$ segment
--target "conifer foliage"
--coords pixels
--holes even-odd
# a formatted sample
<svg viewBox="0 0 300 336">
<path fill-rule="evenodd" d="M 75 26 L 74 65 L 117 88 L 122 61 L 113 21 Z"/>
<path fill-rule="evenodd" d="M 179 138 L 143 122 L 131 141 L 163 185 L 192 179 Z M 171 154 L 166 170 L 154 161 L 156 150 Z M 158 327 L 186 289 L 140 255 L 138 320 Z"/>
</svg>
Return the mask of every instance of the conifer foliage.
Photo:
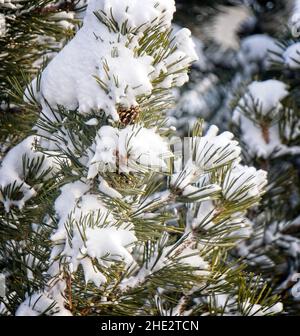
<svg viewBox="0 0 300 336">
<path fill-rule="evenodd" d="M 171 122 L 182 129 L 186 128 L 186 124 L 202 116 L 209 122 L 217 124 L 221 129 L 230 130 L 234 133 L 242 148 L 242 163 L 268 171 L 268 184 L 260 205 L 248 211 L 247 216 L 249 220 L 248 239 L 242 240 L 236 248 L 234 256 L 243 258 L 250 270 L 258 272 L 271 284 L 274 292 L 282 296 L 286 314 L 299 314 L 299 304 L 300 242 L 299 238 L 300 210 L 299 156 L 300 152 L 299 113 L 299 66 L 300 62 L 299 27 L 300 2 L 296 0 L 284 1 L 277 0 L 267 1 L 252 0 L 248 1 L 225 1 L 216 13 L 217 18 L 210 28 L 214 33 L 207 36 L 198 32 L 204 30 L 206 22 L 199 28 L 200 22 L 188 20 L 190 26 L 194 28 L 194 39 L 199 46 L 198 55 L 202 61 L 193 68 L 190 85 L 185 88 L 179 96 L 177 107 L 170 113 Z M 225 43 L 224 31 L 228 31 L 231 21 L 237 21 L 238 25 L 231 25 L 229 37 L 234 39 L 234 43 Z M 194 1 L 194 5 L 188 8 L 190 12 L 198 13 L 201 4 Z M 178 16 L 183 24 L 186 10 L 183 6 L 183 14 Z M 203 2 L 203 12 L 208 11 L 211 7 Z M 234 20 L 239 12 L 240 20 Z M 219 32 L 220 36 L 216 39 L 215 32 Z"/>
<path fill-rule="evenodd" d="M 36 116 L 30 111 L 24 111 L 10 91 L 15 89 L 18 84 L 22 90 L 27 80 L 36 74 L 41 67 L 49 61 L 74 34 L 85 6 L 85 1 L 72 0 L 3 0 L 0 3 L 0 58 L 1 62 L 0 73 L 0 125 L 1 129 L 0 140 L 1 144 L 6 146 L 1 148 L 0 153 L 18 142 L 22 136 L 28 132 Z M 18 123 L 14 122 L 17 118 Z"/>
<path fill-rule="evenodd" d="M 282 305 L 258 275 L 246 272 L 243 265 L 229 254 L 243 236 L 247 222 L 246 211 L 259 203 L 267 183 L 267 172 L 241 164 L 241 148 L 230 132 L 219 133 L 217 126 L 211 126 L 203 135 L 201 122 L 196 122 L 190 136 L 183 144 L 176 135 L 175 129 L 166 125 L 165 114 L 172 104 L 172 90 L 188 82 L 188 69 L 197 58 L 190 31 L 185 28 L 173 32 L 171 24 L 175 8 L 174 0 L 147 0 L 143 1 L 115 0 L 89 0 L 82 26 L 71 41 L 66 45 L 26 88 L 22 108 L 38 113 L 39 117 L 28 137 L 10 150 L 3 160 L 0 170 L 0 269 L 6 280 L 6 295 L 1 300 L 1 314 L 8 315 L 251 315 L 268 315 L 282 312 Z"/>
</svg>

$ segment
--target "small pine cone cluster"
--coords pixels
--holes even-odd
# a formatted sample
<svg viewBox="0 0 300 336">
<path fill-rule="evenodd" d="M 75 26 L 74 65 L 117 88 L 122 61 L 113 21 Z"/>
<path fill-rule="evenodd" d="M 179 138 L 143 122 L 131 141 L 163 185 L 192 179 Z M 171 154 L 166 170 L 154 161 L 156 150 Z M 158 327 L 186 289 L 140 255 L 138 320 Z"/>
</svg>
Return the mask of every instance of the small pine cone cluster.
<svg viewBox="0 0 300 336">
<path fill-rule="evenodd" d="M 119 107 L 118 112 L 121 124 L 127 125 L 134 124 L 139 116 L 140 110 L 139 106 L 132 106 L 129 108 Z"/>
</svg>

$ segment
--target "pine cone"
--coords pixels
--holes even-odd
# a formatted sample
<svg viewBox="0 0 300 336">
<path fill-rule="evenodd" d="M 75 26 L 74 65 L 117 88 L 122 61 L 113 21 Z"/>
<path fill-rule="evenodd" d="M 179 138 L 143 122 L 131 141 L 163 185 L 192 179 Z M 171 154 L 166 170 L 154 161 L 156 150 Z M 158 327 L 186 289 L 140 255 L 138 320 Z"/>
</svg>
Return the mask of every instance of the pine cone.
<svg viewBox="0 0 300 336">
<path fill-rule="evenodd" d="M 120 120 L 122 124 L 127 125 L 134 124 L 138 117 L 140 112 L 140 110 L 139 106 L 131 106 L 129 109 L 121 107 L 119 107 L 118 112 Z"/>
</svg>

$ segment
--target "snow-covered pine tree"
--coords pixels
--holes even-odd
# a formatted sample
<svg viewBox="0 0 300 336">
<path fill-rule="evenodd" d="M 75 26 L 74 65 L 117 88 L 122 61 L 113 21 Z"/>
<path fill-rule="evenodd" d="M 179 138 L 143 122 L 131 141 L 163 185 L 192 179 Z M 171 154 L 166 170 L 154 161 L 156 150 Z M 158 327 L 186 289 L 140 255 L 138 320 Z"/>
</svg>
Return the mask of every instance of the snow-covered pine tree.
<svg viewBox="0 0 300 336">
<path fill-rule="evenodd" d="M 85 1 L 73 0 L 2 0 L 0 3 L 0 57 L 1 61 L 0 74 L 0 126 L 1 130 L 0 141 L 0 155 L 8 149 L 13 144 L 17 143 L 23 135 L 31 128 L 36 116 L 28 111 L 24 111 L 19 108 L 18 103 L 8 92 L 18 83 L 23 87 L 27 79 L 36 74 L 42 63 L 46 64 L 47 60 L 51 58 L 62 48 L 63 44 L 73 36 L 77 25 L 80 21 L 78 20 L 84 8 Z"/>
<path fill-rule="evenodd" d="M 247 83 L 253 74 L 251 67 L 257 67 L 255 60 L 256 55 L 248 51 L 251 42 L 255 52 L 263 58 L 268 48 L 272 46 L 272 41 L 265 35 L 282 36 L 282 32 L 285 31 L 294 0 L 283 1 L 279 0 L 241 0 L 191 1 L 189 6 L 185 5 L 184 1 L 178 0 L 179 9 L 175 17 L 176 22 L 180 25 L 186 26 L 192 30 L 194 41 L 196 43 L 199 60 L 192 66 L 191 79 L 178 94 L 176 108 L 170 115 L 172 122 L 177 124 L 179 128 L 186 132 L 188 131 L 187 125 L 192 124 L 199 116 L 204 117 L 206 121 L 217 124 L 222 130 L 226 130 L 232 115 L 232 110 L 229 103 L 238 90 L 241 83 Z"/>
<path fill-rule="evenodd" d="M 296 2 L 295 13 L 291 12 L 289 28 L 279 34 L 266 35 L 256 35 L 257 43 L 252 44 L 249 36 L 249 52 L 257 55 L 256 64 L 252 69 L 252 78 L 240 93 L 236 101 L 233 117 L 233 128 L 243 144 L 244 162 L 269 171 L 269 184 L 260 207 L 248 215 L 253 224 L 253 233 L 251 239 L 239 246 L 238 253 L 247 259 L 250 266 L 261 270 L 265 278 L 272 281 L 276 292 L 281 294 L 285 299 L 285 306 L 289 314 L 299 314 L 300 254 L 300 238 L 299 234 L 300 220 L 300 183 L 299 179 L 300 163 L 300 119 L 299 80 L 300 58 L 299 35 L 295 34 L 295 25 L 299 19 L 299 2 Z M 263 59 L 255 50 L 261 46 L 262 51 L 262 43 L 269 44 Z"/>
<path fill-rule="evenodd" d="M 228 49 L 217 43 L 212 50 L 208 42 L 210 37 L 216 38 L 214 31 L 209 37 L 201 36 L 199 53 L 202 57 L 202 65 L 193 68 L 192 83 L 179 97 L 179 102 L 175 110 L 171 111 L 172 119 L 179 126 L 184 125 L 189 120 L 205 116 L 209 120 L 215 122 L 223 129 L 232 129 L 239 139 L 242 147 L 243 163 L 268 171 L 269 183 L 260 206 L 248 212 L 248 217 L 253 226 L 250 231 L 251 239 L 240 244 L 237 250 L 237 255 L 243 257 L 249 264 L 249 269 L 261 272 L 266 280 L 273 283 L 274 291 L 283 295 L 286 312 L 290 314 L 299 314 L 299 260 L 300 255 L 299 224 L 300 202 L 299 173 L 299 152 L 300 148 L 299 125 L 299 43 L 299 19 L 300 5 L 299 1 L 241 1 L 233 6 L 227 7 L 216 21 L 226 31 L 224 17 L 234 22 L 237 14 L 231 10 L 237 6 L 242 20 L 232 33 L 233 47 Z M 247 13 L 246 18 L 240 13 Z M 194 34 L 199 31 L 195 27 Z"/>
<path fill-rule="evenodd" d="M 265 171 L 239 164 L 241 148 L 228 131 L 218 135 L 218 128 L 212 125 L 204 136 L 201 122 L 195 123 L 191 137 L 185 140 L 184 155 L 174 128 L 165 126 L 165 114 L 172 102 L 171 91 L 188 80 L 187 69 L 197 58 L 189 29 L 172 31 L 171 23 L 175 9 L 175 1 L 90 0 L 82 27 L 73 38 L 26 89 L 23 105 L 41 114 L 30 135 L 7 153 L 0 169 L 0 216 L 1 224 L 0 247 L 0 269 L 6 280 L 6 295 L 1 300 L 1 314 L 9 315 L 274 315 L 282 310 L 282 306 L 256 274 L 245 272 L 244 265 L 230 257 L 230 252 L 243 235 L 247 225 L 246 211 L 259 202 L 267 182 Z"/>
</svg>

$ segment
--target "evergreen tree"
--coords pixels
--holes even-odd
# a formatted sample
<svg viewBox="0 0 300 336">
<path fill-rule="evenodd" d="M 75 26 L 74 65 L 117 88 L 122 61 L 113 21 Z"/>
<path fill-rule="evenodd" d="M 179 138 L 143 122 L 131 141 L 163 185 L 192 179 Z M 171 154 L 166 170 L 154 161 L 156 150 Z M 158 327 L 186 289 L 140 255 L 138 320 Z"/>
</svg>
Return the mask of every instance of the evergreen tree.
<svg viewBox="0 0 300 336">
<path fill-rule="evenodd" d="M 32 124 L 36 117 L 29 111 L 22 110 L 15 99 L 9 93 L 17 83 L 22 89 L 26 83 L 26 80 L 36 74 L 39 68 L 57 53 L 66 42 L 73 36 L 77 26 L 80 22 L 79 18 L 85 7 L 85 1 L 72 0 L 4 0 L 0 2 L 0 57 L 1 61 L 0 74 L 0 125 L 1 131 L 0 140 L 1 148 L 0 153 L 6 152 L 11 145 L 17 143 L 22 135 L 26 133 L 31 128 Z"/>
<path fill-rule="evenodd" d="M 261 269 L 267 279 L 272 281 L 276 292 L 281 294 L 285 299 L 286 310 L 291 314 L 298 314 L 297 292 L 299 287 L 300 255 L 299 225 L 300 203 L 299 167 L 300 141 L 299 81 L 297 77 L 299 57 L 299 40 L 296 36 L 292 36 L 289 28 L 279 35 L 263 36 L 264 40 L 269 39 L 270 43 L 264 59 L 257 58 L 258 67 L 253 71 L 252 82 L 245 86 L 236 102 L 233 117 L 233 128 L 244 144 L 244 162 L 269 171 L 269 185 L 260 207 L 248 216 L 253 222 L 253 233 L 251 240 L 241 245 L 238 252 L 248 259 L 250 266 Z M 254 50 L 253 44 L 250 50 Z"/>
<path fill-rule="evenodd" d="M 1 298 L 1 315 L 265 315 L 280 313 L 282 306 L 257 274 L 245 272 L 245 265 L 232 257 L 232 250 L 244 235 L 248 221 L 245 215 L 247 210 L 258 204 L 267 183 L 265 171 L 241 165 L 241 149 L 229 131 L 219 134 L 217 126 L 211 126 L 204 136 L 201 121 L 195 123 L 190 137 L 182 144 L 174 129 L 166 124 L 165 115 L 172 103 L 172 89 L 183 85 L 188 79 L 187 70 L 197 58 L 189 29 L 172 30 L 171 22 L 175 8 L 174 1 L 90 0 L 82 26 L 75 36 L 26 88 L 23 103 L 19 99 L 19 107 L 40 115 L 28 137 L 10 150 L 3 160 L 0 170 L 0 216 L 1 224 L 0 247 L 0 269 L 6 280 L 7 289 L 5 297 Z"/>
<path fill-rule="evenodd" d="M 211 28 L 215 33 L 214 24 L 222 22 L 218 17 L 224 17 L 235 5 L 242 12 L 248 13 L 233 30 L 236 45 L 232 48 L 225 47 L 215 42 L 211 45 L 211 39 L 214 34 L 200 36 L 200 54 L 203 60 L 201 66 L 194 67 L 192 75 L 193 80 L 179 97 L 177 106 L 171 113 L 171 120 L 181 127 L 189 120 L 205 116 L 208 121 L 216 123 L 222 129 L 231 129 L 239 139 L 242 147 L 243 163 L 268 171 L 268 185 L 260 206 L 250 210 L 247 215 L 251 224 L 248 239 L 241 242 L 235 252 L 235 256 L 243 257 L 249 266 L 248 270 L 255 270 L 263 274 L 264 279 L 271 283 L 275 293 L 282 294 L 285 310 L 290 314 L 299 314 L 298 292 L 299 288 L 299 258 L 300 254 L 299 219 L 300 208 L 299 171 L 299 78 L 299 19 L 300 5 L 299 1 L 242 1 L 222 9 L 221 15 L 217 13 Z M 197 14 L 197 4 L 194 9 Z M 194 29 L 195 35 L 199 31 Z"/>
</svg>

